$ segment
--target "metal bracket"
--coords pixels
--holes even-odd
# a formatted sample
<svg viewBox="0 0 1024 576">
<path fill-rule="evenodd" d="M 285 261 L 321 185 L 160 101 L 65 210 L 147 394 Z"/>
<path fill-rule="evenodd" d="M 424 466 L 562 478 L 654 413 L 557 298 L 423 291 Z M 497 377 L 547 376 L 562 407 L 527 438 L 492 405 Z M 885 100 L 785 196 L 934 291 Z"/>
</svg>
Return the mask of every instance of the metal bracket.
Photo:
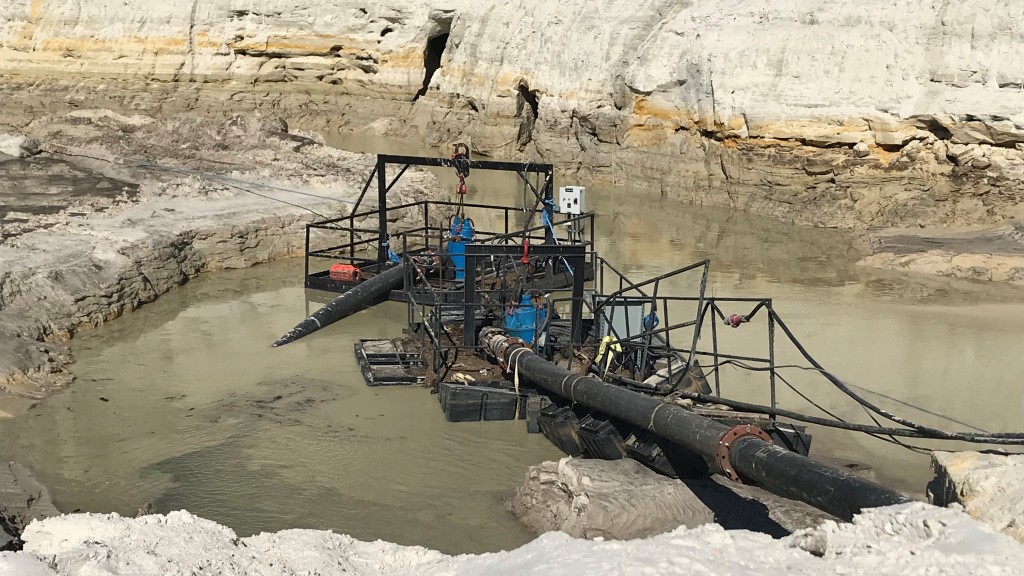
<svg viewBox="0 0 1024 576">
<path fill-rule="evenodd" d="M 769 444 L 773 442 L 770 436 L 758 427 L 748 424 L 741 424 L 731 428 L 724 433 L 719 440 L 716 452 L 716 462 L 720 472 L 731 480 L 741 483 L 741 479 L 731 463 L 730 456 L 731 449 L 737 440 L 747 437 L 755 437 Z"/>
</svg>

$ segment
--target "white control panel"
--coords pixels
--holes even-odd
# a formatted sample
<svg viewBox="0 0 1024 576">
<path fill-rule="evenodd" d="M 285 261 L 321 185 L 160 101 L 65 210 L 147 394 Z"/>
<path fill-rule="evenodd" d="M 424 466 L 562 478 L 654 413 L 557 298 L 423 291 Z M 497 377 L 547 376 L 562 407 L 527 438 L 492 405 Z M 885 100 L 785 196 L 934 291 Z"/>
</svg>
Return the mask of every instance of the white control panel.
<svg viewBox="0 0 1024 576">
<path fill-rule="evenodd" d="M 577 186 L 567 186 L 559 188 L 559 212 L 565 214 L 579 215 L 585 212 L 585 187 Z"/>
</svg>

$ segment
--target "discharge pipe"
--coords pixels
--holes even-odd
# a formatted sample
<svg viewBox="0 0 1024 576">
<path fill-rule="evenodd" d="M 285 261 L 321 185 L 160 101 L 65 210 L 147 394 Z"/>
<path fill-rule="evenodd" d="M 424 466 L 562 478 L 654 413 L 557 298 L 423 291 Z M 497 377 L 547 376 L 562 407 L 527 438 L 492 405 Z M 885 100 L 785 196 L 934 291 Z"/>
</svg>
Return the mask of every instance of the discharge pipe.
<svg viewBox="0 0 1024 576">
<path fill-rule="evenodd" d="M 372 305 L 395 289 L 399 288 L 403 285 L 406 271 L 405 264 L 399 264 L 361 282 L 342 294 L 301 322 L 273 343 L 272 347 L 278 347 L 299 339 Z"/>
<path fill-rule="evenodd" d="M 488 327 L 481 330 L 480 339 L 483 347 L 511 372 L 553 393 L 597 411 L 645 429 L 701 456 L 709 463 L 712 471 L 737 480 L 753 482 L 780 496 L 803 502 L 845 520 L 851 520 L 854 515 L 864 509 L 909 502 L 907 495 L 792 452 L 771 443 L 770 437 L 755 426 L 728 426 L 696 414 L 680 406 L 589 377 L 572 373 L 536 355 L 519 340 L 496 328 Z"/>
</svg>

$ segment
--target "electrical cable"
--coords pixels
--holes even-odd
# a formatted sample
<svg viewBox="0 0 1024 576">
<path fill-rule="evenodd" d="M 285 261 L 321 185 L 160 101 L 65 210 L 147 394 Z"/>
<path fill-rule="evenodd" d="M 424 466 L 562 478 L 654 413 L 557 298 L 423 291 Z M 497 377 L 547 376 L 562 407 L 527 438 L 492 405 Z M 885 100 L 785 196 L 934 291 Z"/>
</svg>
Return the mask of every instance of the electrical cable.
<svg viewBox="0 0 1024 576">
<path fill-rule="evenodd" d="M 956 424 L 964 426 L 985 434 L 990 432 L 970 424 L 951 417 L 916 405 L 854 384 L 846 383 L 849 386 L 871 394 L 876 395 L 899 404 Z M 771 367 L 765 366 L 761 367 L 757 366 L 753 366 L 741 361 L 732 359 L 728 359 L 706 367 L 710 370 L 727 365 L 732 365 L 744 370 L 753 371 L 770 371 Z M 775 366 L 775 370 L 786 369 L 797 369 L 819 373 L 824 371 L 814 367 L 791 364 L 789 365 L 779 365 Z"/>
<path fill-rule="evenodd" d="M 794 412 L 761 405 L 740 403 L 743 407 L 737 408 L 731 405 L 732 401 L 721 399 L 717 397 L 708 397 L 718 404 L 741 410 L 763 414 L 781 416 L 819 425 L 854 430 L 888 443 L 897 445 L 915 452 L 931 452 L 931 449 L 911 445 L 897 440 L 894 436 L 925 439 L 942 440 L 926 434 L 894 435 L 888 434 L 893 430 L 902 430 L 902 428 L 886 428 L 864 406 L 860 406 L 877 427 L 872 429 L 865 424 L 851 423 L 813 401 L 780 374 L 776 374 L 777 378 L 807 403 L 829 416 L 836 418 L 834 422 Z M 752 366 L 739 361 L 730 359 L 705 367 L 711 370 L 730 365 L 743 370 L 760 371 L 770 371 L 769 367 Z M 1008 442 L 998 442 L 996 438 L 987 439 L 979 434 L 980 440 L 976 441 L 991 444 L 1024 445 L 1024 441 Z M 792 368 L 820 372 L 818 369 L 792 364 L 788 365 L 776 366 L 776 370 L 780 368 Z M 862 429 L 847 426 L 847 424 L 854 426 L 867 426 Z M 955 421 L 941 414 L 935 415 Z"/>
<path fill-rule="evenodd" d="M 819 370 L 823 376 L 841 391 L 858 403 L 875 413 L 893 422 L 916 430 L 923 433 L 925 437 L 948 440 L 956 440 L 975 443 L 1024 444 L 1024 433 L 986 433 L 982 434 L 959 432 L 949 432 L 921 425 L 909 420 L 895 415 L 877 406 L 858 395 L 848 386 L 838 378 L 826 370 L 811 356 L 793 334 L 785 323 L 773 309 L 768 311 L 803 357 L 813 366 Z M 1015 442 L 993 442 L 993 440 L 1012 440 Z"/>
</svg>

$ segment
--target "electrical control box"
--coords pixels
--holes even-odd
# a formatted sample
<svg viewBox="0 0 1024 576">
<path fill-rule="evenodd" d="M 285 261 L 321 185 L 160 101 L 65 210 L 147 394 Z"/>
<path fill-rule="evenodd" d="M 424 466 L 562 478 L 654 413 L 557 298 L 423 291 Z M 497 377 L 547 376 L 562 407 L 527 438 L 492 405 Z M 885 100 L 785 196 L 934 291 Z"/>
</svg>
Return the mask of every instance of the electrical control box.
<svg viewBox="0 0 1024 576">
<path fill-rule="evenodd" d="M 559 188 L 559 212 L 564 214 L 579 215 L 585 212 L 585 187 L 579 186 L 567 186 Z"/>
<path fill-rule="evenodd" d="M 602 338 L 610 336 L 617 340 L 625 339 L 638 336 L 643 333 L 643 319 L 645 315 L 645 307 L 651 304 L 651 300 L 647 298 L 628 297 L 618 296 L 612 302 L 601 307 L 601 312 L 597 320 L 598 335 Z M 594 295 L 594 305 L 600 305 L 608 299 L 603 296 Z"/>
</svg>

